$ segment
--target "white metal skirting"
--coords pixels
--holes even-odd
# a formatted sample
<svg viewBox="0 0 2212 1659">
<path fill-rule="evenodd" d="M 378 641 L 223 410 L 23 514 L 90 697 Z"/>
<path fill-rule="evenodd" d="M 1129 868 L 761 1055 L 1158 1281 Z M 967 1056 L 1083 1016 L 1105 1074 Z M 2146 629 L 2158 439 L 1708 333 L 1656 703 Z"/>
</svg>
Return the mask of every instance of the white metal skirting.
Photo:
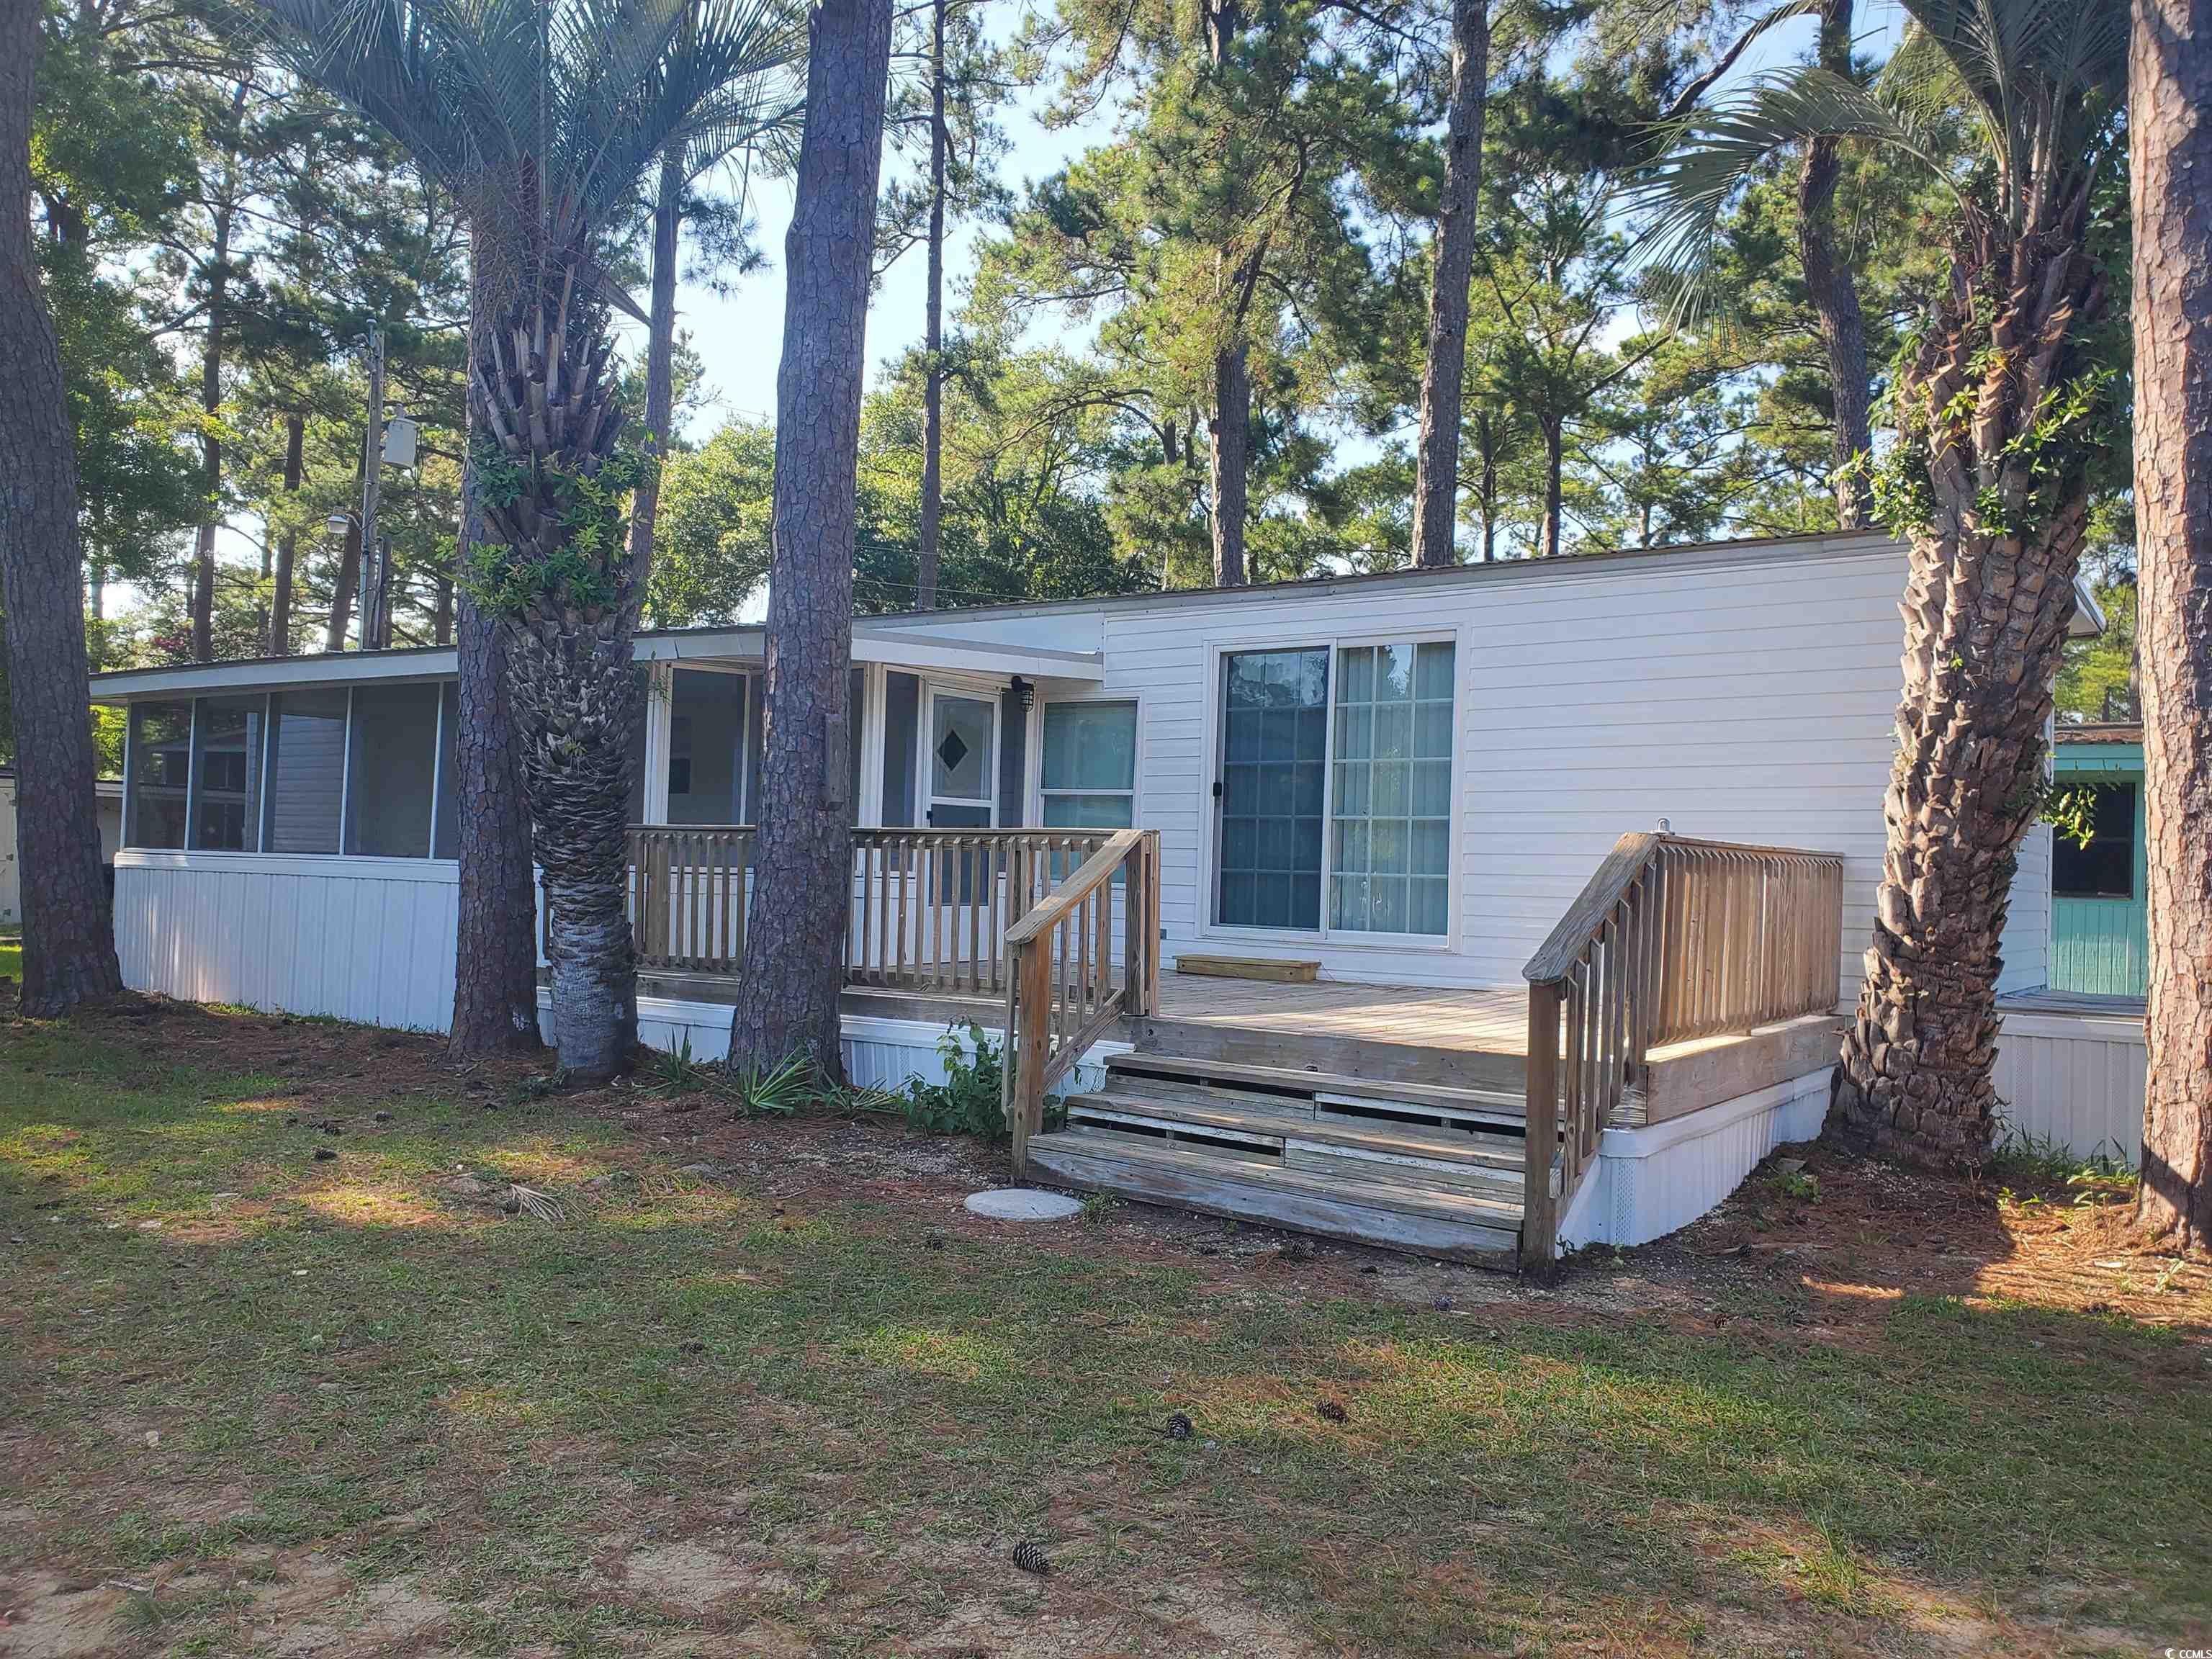
<svg viewBox="0 0 2212 1659">
<path fill-rule="evenodd" d="M 1994 1082 L 2006 1111 L 2008 1132 L 2021 1139 L 2052 1143 L 2081 1158 L 2105 1156 L 2139 1167 L 2147 1073 L 2147 1049 L 2141 1020 L 2129 1016 L 2060 1013 L 2002 1010 Z"/>
<path fill-rule="evenodd" d="M 1561 1222 L 1562 1246 L 1642 1244 L 1688 1224 L 1721 1203 L 1777 1145 L 1814 1139 L 1820 1133 L 1827 1107 L 1832 1068 L 1826 1068 L 1657 1124 L 1636 1128 L 1608 1129 L 1601 1136 L 1598 1158 Z"/>
</svg>

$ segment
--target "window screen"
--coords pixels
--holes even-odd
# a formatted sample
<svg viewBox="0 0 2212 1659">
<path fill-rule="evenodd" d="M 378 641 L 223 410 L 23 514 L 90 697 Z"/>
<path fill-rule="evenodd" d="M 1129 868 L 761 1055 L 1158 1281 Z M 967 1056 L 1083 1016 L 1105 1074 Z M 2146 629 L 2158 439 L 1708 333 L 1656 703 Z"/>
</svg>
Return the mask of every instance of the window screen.
<svg viewBox="0 0 2212 1659">
<path fill-rule="evenodd" d="M 349 751 L 353 785 L 347 792 L 345 851 L 349 854 L 390 857 L 426 857 L 429 852 L 439 688 L 429 684 L 361 687 L 355 691 Z"/>
<path fill-rule="evenodd" d="M 257 696 L 199 700 L 190 847 L 201 850 L 257 851 L 259 846 L 264 699 Z"/>
<path fill-rule="evenodd" d="M 281 854 L 337 854 L 340 849 L 340 818 L 344 785 L 348 696 L 344 690 L 284 692 L 271 697 L 265 848 Z"/>
</svg>

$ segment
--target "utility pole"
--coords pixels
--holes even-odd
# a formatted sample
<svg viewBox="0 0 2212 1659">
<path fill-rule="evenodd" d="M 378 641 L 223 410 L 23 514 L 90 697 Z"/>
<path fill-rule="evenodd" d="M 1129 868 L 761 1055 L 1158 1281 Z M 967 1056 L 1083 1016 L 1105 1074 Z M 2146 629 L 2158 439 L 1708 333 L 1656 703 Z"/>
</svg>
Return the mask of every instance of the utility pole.
<svg viewBox="0 0 2212 1659">
<path fill-rule="evenodd" d="M 383 621 L 389 564 L 380 543 L 377 526 L 385 444 L 384 394 L 385 379 L 385 349 L 382 332 L 373 321 L 368 327 L 368 345 L 369 380 L 360 542 L 362 572 L 360 635 L 361 649 L 380 648 L 386 642 Z"/>
</svg>

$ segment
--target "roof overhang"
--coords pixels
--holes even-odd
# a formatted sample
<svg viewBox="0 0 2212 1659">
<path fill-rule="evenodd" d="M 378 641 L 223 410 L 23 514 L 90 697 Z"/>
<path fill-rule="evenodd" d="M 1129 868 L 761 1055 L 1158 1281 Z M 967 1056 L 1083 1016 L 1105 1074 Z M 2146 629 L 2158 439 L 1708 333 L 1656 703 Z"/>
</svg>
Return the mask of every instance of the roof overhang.
<svg viewBox="0 0 2212 1659">
<path fill-rule="evenodd" d="M 2076 610 L 2069 624 L 2068 635 L 2074 639 L 2088 639 L 2100 636 L 2106 628 L 2107 620 L 2086 580 L 2077 574 L 2074 585 Z"/>
<path fill-rule="evenodd" d="M 238 692 L 313 688 L 370 683 L 451 678 L 458 673 L 457 652 L 452 647 L 432 648 L 224 661 L 113 672 L 92 677 L 90 696 L 94 702 L 118 702 L 137 697 L 215 692 Z"/>
<path fill-rule="evenodd" d="M 1102 653 L 1073 651 L 1020 644 L 990 642 L 951 635 L 928 634 L 905 628 L 875 629 L 863 622 L 855 625 L 853 644 L 854 660 L 921 671 L 933 669 L 1010 677 L 1100 682 L 1106 677 Z"/>
</svg>

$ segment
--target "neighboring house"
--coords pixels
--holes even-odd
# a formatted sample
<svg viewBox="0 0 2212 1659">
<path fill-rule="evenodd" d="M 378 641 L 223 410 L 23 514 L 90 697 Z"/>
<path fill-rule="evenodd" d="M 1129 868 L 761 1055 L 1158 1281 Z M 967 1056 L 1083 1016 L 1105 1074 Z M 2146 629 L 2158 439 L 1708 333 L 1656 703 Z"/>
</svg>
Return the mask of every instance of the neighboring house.
<svg viewBox="0 0 2212 1659">
<path fill-rule="evenodd" d="M 1392 573 L 1292 584 L 865 617 L 854 623 L 849 782 L 856 831 L 844 1059 L 861 1083 L 930 1074 L 948 1020 L 1023 1033 L 1024 1083 L 1068 1082 L 1068 1127 L 1019 1145 L 1030 1171 L 1208 1211 L 1492 1260 L 1574 1241 L 1638 1242 L 1709 1209 L 1776 1140 L 1814 1133 L 1824 1114 L 1839 1012 L 1852 1001 L 1882 857 L 1905 557 L 1894 542 L 1863 533 Z M 449 1018 L 455 930 L 454 653 L 433 648 L 109 673 L 93 696 L 130 706 L 126 848 L 118 857 L 118 937 L 129 983 L 171 994 L 436 1030 Z M 720 1054 L 742 950 L 761 750 L 763 630 L 713 627 L 644 633 L 631 890 L 646 1040 Z M 2039 828 L 2023 847 L 2003 990 L 2045 982 L 2051 836 Z"/>
<path fill-rule="evenodd" d="M 21 922 L 21 872 L 17 825 L 17 784 L 12 768 L 0 768 L 0 924 L 13 926 Z M 94 781 L 103 864 L 111 865 L 121 844 L 123 788 L 121 779 L 104 778 Z"/>
<path fill-rule="evenodd" d="M 2051 944 L 2048 984 L 2052 991 L 2141 1000 L 2147 992 L 2145 817 L 2142 803 L 2143 755 L 2140 726 L 2060 726 L 2055 732 L 2053 772 L 2059 787 L 2087 793 L 2091 835 L 2086 846 L 2059 835 L 2053 847 Z"/>
</svg>

